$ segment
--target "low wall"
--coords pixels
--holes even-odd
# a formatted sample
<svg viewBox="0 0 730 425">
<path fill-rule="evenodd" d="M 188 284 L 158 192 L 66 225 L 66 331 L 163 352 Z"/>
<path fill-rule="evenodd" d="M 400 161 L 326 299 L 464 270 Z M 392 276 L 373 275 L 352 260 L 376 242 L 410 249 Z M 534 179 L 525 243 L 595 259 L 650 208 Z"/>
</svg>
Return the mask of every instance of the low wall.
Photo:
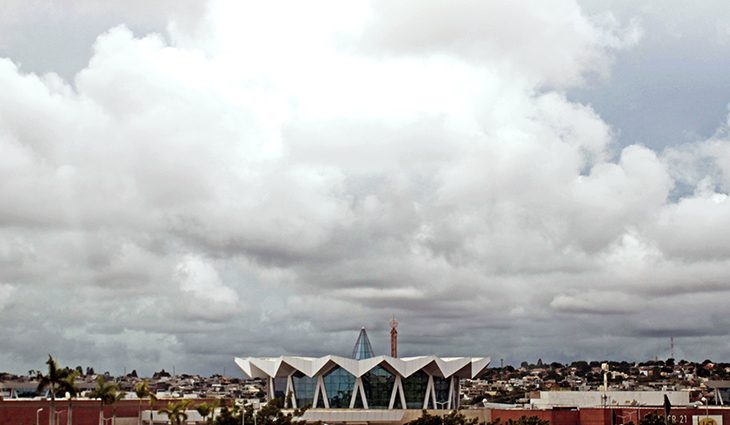
<svg viewBox="0 0 730 425">
<path fill-rule="evenodd" d="M 0 405 L 0 425 L 36 425 L 36 409 L 43 409 L 38 415 L 38 421 L 39 425 L 49 424 L 50 401 L 46 400 L 1 400 Z M 111 418 L 115 413 L 117 420 L 115 425 L 136 425 L 139 411 L 149 409 L 147 401 L 143 399 L 141 405 L 138 400 L 121 400 L 113 406 L 103 406 L 104 418 Z M 72 407 L 73 425 L 98 425 L 101 406 L 99 400 L 73 400 Z M 54 403 L 57 414 L 57 425 L 67 425 L 69 406 L 69 400 L 58 400 Z M 212 401 L 212 399 L 193 399 L 190 409 L 194 409 L 199 404 Z M 154 406 L 155 410 L 165 408 L 170 400 L 158 400 Z"/>
</svg>

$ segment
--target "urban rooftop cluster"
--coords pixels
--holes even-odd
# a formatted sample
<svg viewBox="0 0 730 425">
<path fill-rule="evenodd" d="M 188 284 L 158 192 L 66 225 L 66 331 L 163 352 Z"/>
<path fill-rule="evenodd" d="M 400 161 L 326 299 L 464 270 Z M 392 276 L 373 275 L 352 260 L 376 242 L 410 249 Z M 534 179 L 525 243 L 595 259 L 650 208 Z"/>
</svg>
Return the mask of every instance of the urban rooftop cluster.
<svg viewBox="0 0 730 425">
<path fill-rule="evenodd" d="M 462 397 L 464 404 L 474 405 L 486 402 L 491 403 L 526 404 L 530 402 L 530 393 L 537 391 L 596 391 L 602 389 L 606 374 L 609 391 L 688 391 L 690 395 L 690 402 L 697 402 L 704 398 L 711 404 L 723 405 L 730 400 L 730 363 L 714 362 L 708 359 L 701 362 L 695 362 L 670 358 L 666 360 L 653 360 L 642 362 L 612 361 L 577 361 L 567 364 L 556 362 L 547 363 L 540 360 L 535 363 L 522 362 L 519 367 L 508 366 L 490 368 L 481 379 L 467 380 L 462 384 Z"/>
</svg>

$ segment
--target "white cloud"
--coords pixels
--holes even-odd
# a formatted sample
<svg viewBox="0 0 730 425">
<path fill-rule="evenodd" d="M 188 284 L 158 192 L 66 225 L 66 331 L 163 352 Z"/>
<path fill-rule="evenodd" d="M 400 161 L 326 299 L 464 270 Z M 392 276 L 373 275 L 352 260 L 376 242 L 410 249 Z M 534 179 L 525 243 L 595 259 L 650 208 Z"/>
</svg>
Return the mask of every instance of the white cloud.
<svg viewBox="0 0 730 425">
<path fill-rule="evenodd" d="M 77 361 L 100 361 L 109 349 L 121 353 L 113 362 L 154 361 L 167 364 L 179 354 L 181 366 L 212 369 L 235 354 L 341 351 L 362 322 L 372 327 L 374 343 L 385 339 L 385 325 L 393 313 L 401 319 L 406 352 L 447 350 L 514 357 L 532 354 L 534 344 L 515 344 L 509 332 L 523 333 L 525 340 L 551 345 L 539 335 L 590 334 L 564 318 L 579 313 L 587 326 L 603 326 L 607 314 L 617 325 L 603 328 L 614 339 L 652 332 L 614 314 L 629 311 L 649 323 L 660 323 L 666 312 L 652 306 L 689 288 L 700 294 L 730 290 L 720 277 L 730 261 L 730 253 L 719 229 L 727 228 L 728 151 L 722 137 L 660 153 L 639 145 L 616 148 L 617 133 L 589 106 L 571 102 L 560 89 L 608 70 L 613 51 L 635 42 L 632 25 L 586 15 L 575 3 L 512 2 L 501 7 L 465 1 L 449 5 L 360 2 L 354 10 L 335 2 L 264 5 L 215 1 L 199 25 L 172 26 L 169 34 L 136 35 L 125 26 L 113 27 L 97 38 L 90 63 L 72 81 L 24 73 L 9 59 L 0 65 L 0 174 L 0 281 L 13 283 L 13 302 L 3 306 L 12 316 L 39 304 L 44 313 L 0 329 L 0 338 L 22 348 L 12 355 L 23 368 L 43 341 L 51 341 Z M 545 349 L 566 358 L 584 345 L 554 346 Z M 456 326 L 474 333 L 470 340 L 453 335 Z M 707 310 L 723 311 L 719 298 L 709 299 Z M 501 345 L 514 351 L 493 354 Z"/>
<path fill-rule="evenodd" d="M 217 271 L 212 265 L 198 257 L 187 256 L 177 265 L 176 276 L 181 290 L 180 299 L 173 302 L 173 309 L 179 305 L 184 309 L 182 313 L 184 317 L 220 320 L 231 318 L 235 314 L 236 310 L 245 308 L 236 292 L 231 288 L 223 284 Z"/>
</svg>

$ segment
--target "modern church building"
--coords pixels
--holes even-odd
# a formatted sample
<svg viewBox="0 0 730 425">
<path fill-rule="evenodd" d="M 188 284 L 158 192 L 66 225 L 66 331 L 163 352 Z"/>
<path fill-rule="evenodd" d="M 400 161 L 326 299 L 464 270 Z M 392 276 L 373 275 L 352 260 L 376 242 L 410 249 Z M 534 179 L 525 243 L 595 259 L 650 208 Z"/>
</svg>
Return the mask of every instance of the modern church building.
<svg viewBox="0 0 730 425">
<path fill-rule="evenodd" d="M 272 358 L 236 358 L 235 362 L 247 377 L 264 379 L 268 382 L 267 389 L 269 399 L 283 397 L 289 408 L 306 407 L 329 409 L 382 409 L 391 411 L 405 409 L 456 409 L 459 404 L 459 381 L 463 378 L 476 378 L 484 372 L 490 362 L 489 358 L 456 357 L 440 358 L 433 355 L 403 358 L 397 358 L 397 321 L 391 320 L 391 356 L 375 356 L 366 331 L 362 328 L 352 352 L 352 358 L 329 355 L 320 358 L 292 356 L 283 356 Z"/>
</svg>

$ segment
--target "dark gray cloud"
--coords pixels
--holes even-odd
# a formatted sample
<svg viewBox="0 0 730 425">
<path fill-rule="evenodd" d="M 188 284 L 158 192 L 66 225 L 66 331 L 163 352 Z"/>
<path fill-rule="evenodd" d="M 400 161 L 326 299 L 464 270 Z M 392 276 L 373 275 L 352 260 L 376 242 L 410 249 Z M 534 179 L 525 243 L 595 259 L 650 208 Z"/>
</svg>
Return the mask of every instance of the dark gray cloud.
<svg viewBox="0 0 730 425">
<path fill-rule="evenodd" d="M 388 318 L 399 317 L 403 354 L 486 355 L 516 363 L 524 359 L 637 358 L 666 354 L 666 336 L 676 336 L 680 354 L 696 359 L 728 357 L 730 346 L 699 344 L 725 330 L 723 294 L 730 290 L 725 278 L 730 257 L 724 229 L 729 227 L 730 143 L 723 123 L 708 137 L 660 148 L 625 141 L 622 127 L 604 118 L 602 108 L 574 102 L 574 89 L 590 90 L 597 75 L 612 84 L 611 68 L 654 36 L 641 18 L 650 12 L 617 7 L 615 15 L 566 0 L 546 8 L 539 2 L 513 2 L 503 8 L 463 0 L 445 10 L 435 3 L 356 2 L 344 7 L 339 2 L 243 4 L 213 1 L 202 9 L 185 6 L 168 13 L 170 3 L 156 2 L 149 17 L 133 4 L 116 14 L 82 3 L 72 11 L 49 10 L 33 16 L 16 3 L 0 26 L 4 33 L 30 19 L 52 20 L 59 28 L 78 22 L 89 52 L 88 61 L 54 59 L 37 46 L 28 53 L 51 61 L 26 67 L 17 51 L 34 42 L 8 38 L 0 69 L 0 223 L 0 315 L 1 365 L 15 372 L 39 367 L 50 350 L 65 364 L 86 364 L 116 373 L 134 368 L 145 375 L 161 368 L 210 373 L 233 369 L 233 355 L 348 354 L 360 325 L 368 328 L 377 351 L 386 353 Z M 81 24 L 101 15 L 104 28 Z"/>
</svg>

